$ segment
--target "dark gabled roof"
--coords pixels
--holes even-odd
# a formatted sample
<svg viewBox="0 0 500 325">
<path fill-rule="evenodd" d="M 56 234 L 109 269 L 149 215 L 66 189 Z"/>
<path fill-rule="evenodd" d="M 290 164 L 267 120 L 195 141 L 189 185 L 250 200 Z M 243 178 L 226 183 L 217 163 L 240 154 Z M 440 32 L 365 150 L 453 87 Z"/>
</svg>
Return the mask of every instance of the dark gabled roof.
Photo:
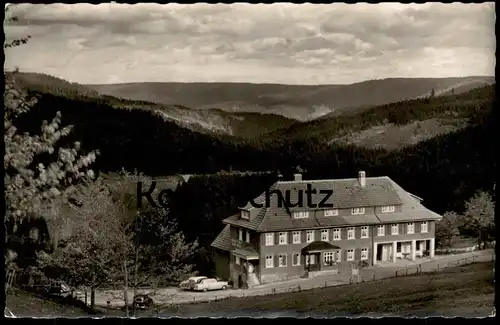
<svg viewBox="0 0 500 325">
<path fill-rule="evenodd" d="M 233 247 L 230 235 L 230 226 L 228 225 L 227 224 L 212 243 L 211 246 L 215 248 L 227 251 L 232 251 L 234 247 Z"/>
<path fill-rule="evenodd" d="M 302 249 L 301 252 L 304 253 L 312 252 L 317 251 L 323 251 L 339 249 L 341 248 L 328 242 L 322 241 L 314 241 Z"/>
<path fill-rule="evenodd" d="M 304 208 L 287 208 L 278 206 L 278 194 L 273 194 L 270 198 L 269 207 L 262 206 L 257 215 L 248 220 L 241 219 L 239 213 L 223 220 L 224 223 L 257 231 L 262 232 L 298 229 L 358 225 L 364 224 L 368 225 L 385 223 L 394 221 L 429 220 L 439 220 L 440 216 L 424 207 L 421 203 L 421 199 L 407 192 L 388 177 L 372 177 L 366 179 L 366 185 L 361 187 L 357 179 L 327 180 L 312 180 L 277 182 L 270 187 L 269 191 L 278 190 L 285 195 L 286 191 L 290 191 L 290 198 L 292 203 L 298 202 L 298 190 L 304 190 Z M 402 205 L 402 213 L 389 213 L 373 215 L 358 215 L 327 217 L 319 217 L 313 216 L 303 219 L 293 219 L 290 214 L 295 211 L 308 211 L 305 193 L 307 184 L 311 184 L 312 189 L 316 189 L 318 194 L 312 196 L 312 203 L 319 203 L 325 195 L 318 191 L 325 190 L 330 190 L 334 192 L 326 202 L 332 204 L 336 208 L 371 207 L 371 206 Z M 266 193 L 262 193 L 254 202 L 258 204 L 265 204 Z"/>
</svg>

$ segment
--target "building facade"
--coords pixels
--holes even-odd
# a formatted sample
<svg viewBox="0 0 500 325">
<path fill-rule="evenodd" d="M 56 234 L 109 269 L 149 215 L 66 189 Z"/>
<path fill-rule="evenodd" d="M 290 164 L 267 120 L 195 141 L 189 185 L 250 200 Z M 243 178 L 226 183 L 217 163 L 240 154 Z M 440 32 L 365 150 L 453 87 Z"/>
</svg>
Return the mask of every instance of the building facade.
<svg viewBox="0 0 500 325">
<path fill-rule="evenodd" d="M 416 260 L 425 256 L 434 257 L 435 223 L 442 217 L 421 205 L 422 199 L 405 191 L 388 177 L 366 177 L 365 172 L 360 171 L 357 178 L 334 180 L 302 180 L 301 174 L 296 174 L 293 181 L 278 181 L 267 191 L 242 208 L 239 213 L 223 220 L 225 227 L 211 245 L 215 250 L 217 276 L 233 281 L 234 287 L 249 287 L 260 284 L 313 275 L 320 272 L 345 272 L 361 263 L 367 266 L 379 263 L 394 263 L 398 259 Z"/>
</svg>

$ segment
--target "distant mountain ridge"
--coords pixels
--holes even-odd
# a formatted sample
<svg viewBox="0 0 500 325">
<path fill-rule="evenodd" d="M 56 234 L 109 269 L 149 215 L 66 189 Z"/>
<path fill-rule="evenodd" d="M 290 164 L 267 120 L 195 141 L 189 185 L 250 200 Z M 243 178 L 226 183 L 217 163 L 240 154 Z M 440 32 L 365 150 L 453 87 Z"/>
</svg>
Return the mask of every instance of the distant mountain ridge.
<svg viewBox="0 0 500 325">
<path fill-rule="evenodd" d="M 240 137 L 250 138 L 274 131 L 282 127 L 288 127 L 298 121 L 280 115 L 272 114 L 265 114 L 258 112 L 230 112 L 218 109 L 206 110 L 199 110 L 190 108 L 184 105 L 178 105 L 155 103 L 148 100 L 132 100 L 117 96 L 106 94 L 100 94 L 90 87 L 66 81 L 66 80 L 42 73 L 31 73 L 19 72 L 16 77 L 16 81 L 24 88 L 35 92 L 82 99 L 105 103 L 119 109 L 138 109 L 150 111 L 155 115 L 165 120 L 198 132 L 223 134 Z M 5 72 L 7 78 L 12 72 Z"/>
<path fill-rule="evenodd" d="M 306 121 L 330 114 L 336 115 L 356 109 L 364 108 L 428 96 L 434 90 L 436 96 L 443 94 L 457 94 L 486 85 L 492 85 L 496 78 L 488 76 L 472 76 L 470 77 L 440 78 L 395 78 L 372 80 L 346 85 L 292 85 L 270 84 L 234 83 L 195 83 L 155 82 L 91 85 L 85 85 L 101 94 L 123 98 L 153 102 L 168 105 L 179 104 L 198 109 L 218 109 L 229 112 L 254 112 L 280 115 L 301 121 Z"/>
</svg>

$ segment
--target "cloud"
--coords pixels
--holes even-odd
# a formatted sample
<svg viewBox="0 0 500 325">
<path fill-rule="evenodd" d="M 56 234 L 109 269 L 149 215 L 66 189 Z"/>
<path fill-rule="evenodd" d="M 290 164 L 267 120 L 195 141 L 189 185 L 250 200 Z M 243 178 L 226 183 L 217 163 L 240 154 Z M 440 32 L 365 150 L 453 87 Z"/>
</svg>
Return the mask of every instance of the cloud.
<svg viewBox="0 0 500 325">
<path fill-rule="evenodd" d="M 33 37 L 28 44 L 6 51 L 6 68 L 18 66 L 25 70 L 52 73 L 70 80 L 85 83 L 106 83 L 110 80 L 135 81 L 204 81 L 208 80 L 295 83 L 350 83 L 374 78 L 479 75 L 494 75 L 496 41 L 494 30 L 495 18 L 494 3 L 472 4 L 453 3 L 397 4 L 274 4 L 270 5 L 226 4 L 161 5 L 144 3 L 135 5 L 119 4 L 59 4 L 41 5 L 23 4 L 10 7 L 9 12 L 18 18 L 17 23 L 4 23 L 6 39 L 10 40 L 29 34 Z"/>
</svg>

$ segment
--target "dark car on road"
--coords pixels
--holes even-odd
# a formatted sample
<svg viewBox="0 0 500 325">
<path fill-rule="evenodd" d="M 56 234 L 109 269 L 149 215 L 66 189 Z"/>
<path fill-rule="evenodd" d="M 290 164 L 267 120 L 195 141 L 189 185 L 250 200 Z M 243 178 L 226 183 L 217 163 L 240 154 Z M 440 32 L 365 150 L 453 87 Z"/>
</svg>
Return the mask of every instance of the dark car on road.
<svg viewBox="0 0 500 325">
<path fill-rule="evenodd" d="M 47 295 L 52 296 L 63 297 L 67 297 L 71 295 L 71 289 L 66 283 L 62 282 L 54 282 L 45 287 L 44 292 Z"/>
<path fill-rule="evenodd" d="M 139 294 L 134 297 L 134 308 L 137 309 L 146 309 L 152 307 L 154 304 L 153 300 L 149 295 L 145 294 Z"/>
</svg>

